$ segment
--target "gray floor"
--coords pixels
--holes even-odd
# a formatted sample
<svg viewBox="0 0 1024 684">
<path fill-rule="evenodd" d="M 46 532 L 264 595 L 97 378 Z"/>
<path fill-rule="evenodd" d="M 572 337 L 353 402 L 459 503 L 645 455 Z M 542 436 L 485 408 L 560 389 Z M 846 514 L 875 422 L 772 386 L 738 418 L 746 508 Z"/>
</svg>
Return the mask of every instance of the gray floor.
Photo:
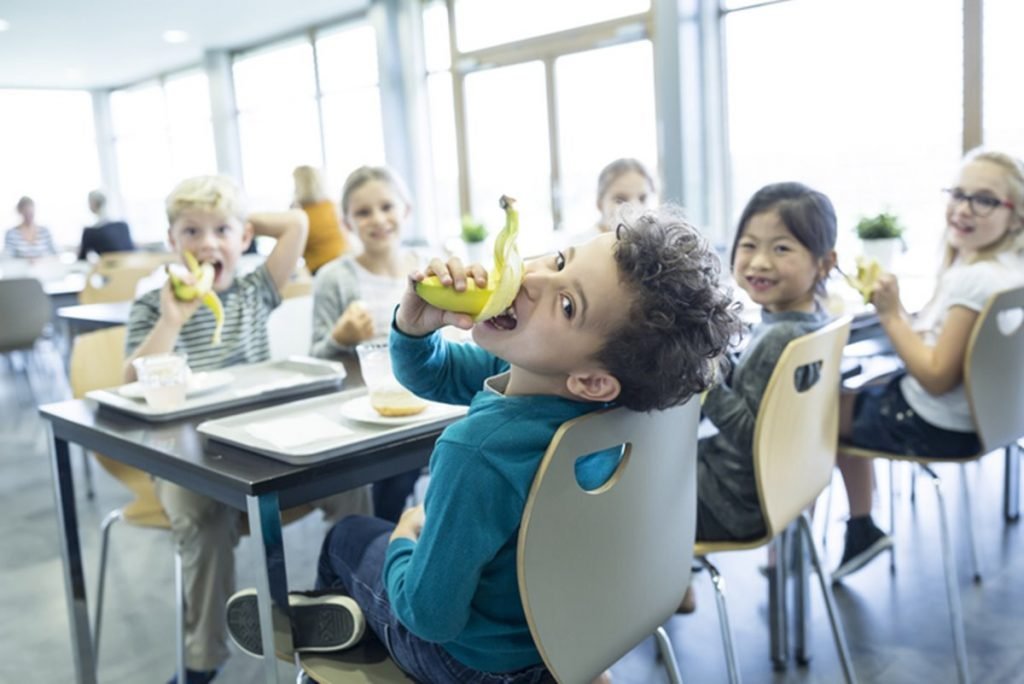
<svg viewBox="0 0 1024 684">
<path fill-rule="evenodd" d="M 46 426 L 37 416 L 25 374 L 0 361 L 0 451 L 3 467 L 0 490 L 4 513 L 0 533 L 0 615 L 0 682 L 73 681 L 63 583 L 49 466 Z M 859 678 L 864 682 L 952 682 L 956 680 L 944 590 L 934 495 L 919 478 L 917 505 L 911 508 L 906 496 L 896 496 L 898 574 L 890 576 L 887 559 L 879 559 L 835 590 Z M 1001 513 L 1002 459 L 999 455 L 969 468 L 984 580 L 980 586 L 969 582 L 969 561 L 962 533 L 962 507 L 956 467 L 943 468 L 958 560 L 972 673 L 976 682 L 1024 682 L 1024 653 L 1019 620 L 1024 602 L 1024 548 L 1020 525 L 1005 525 Z M 112 683 L 165 682 L 173 667 L 172 555 L 169 536 L 162 532 L 123 527 L 113 531 L 99 680 Z M 805 669 L 791 663 L 786 672 L 774 673 L 768 655 L 765 582 L 756 569 L 766 555 L 763 551 L 725 554 L 714 559 L 728 581 L 731 616 L 744 682 L 837 682 L 842 680 L 819 593 L 812 590 L 812 662 Z M 686 682 L 718 682 L 727 680 L 708 573 L 695 575 L 699 606 L 696 615 L 674 618 L 667 624 Z M 94 601 L 100 523 L 105 514 L 128 500 L 119 485 L 95 467 L 96 499 L 85 499 L 81 456 L 73 453 L 90 601 Z M 296 588 L 310 587 L 324 526 L 315 514 L 285 529 L 290 582 Z M 613 668 L 614 684 L 646 684 L 666 681 L 650 640 L 636 648 Z M 29 368 L 38 402 L 62 399 L 67 393 L 58 356 L 44 347 Z M 259 661 L 235 652 L 217 682 L 256 682 L 260 675 Z M 833 567 L 841 550 L 843 498 L 838 489 L 826 553 Z M 239 547 L 239 587 L 253 584 L 248 568 L 257 555 L 247 538 Z M 906 472 L 898 470 L 897 486 L 902 495 L 908 492 Z M 282 681 L 289 681 L 289 668 L 281 664 Z M 880 519 L 888 521 L 888 510 L 882 507 Z M 888 492 L 884 476 L 879 491 Z"/>
</svg>

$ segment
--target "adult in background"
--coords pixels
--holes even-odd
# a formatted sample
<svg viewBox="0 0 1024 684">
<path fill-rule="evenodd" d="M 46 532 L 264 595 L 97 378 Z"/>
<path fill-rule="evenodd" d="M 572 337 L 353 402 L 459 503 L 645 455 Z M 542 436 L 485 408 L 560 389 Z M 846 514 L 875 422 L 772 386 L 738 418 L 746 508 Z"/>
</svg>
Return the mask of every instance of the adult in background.
<svg viewBox="0 0 1024 684">
<path fill-rule="evenodd" d="M 293 207 L 302 209 L 307 215 L 309 224 L 309 232 L 303 256 L 307 267 L 314 275 L 320 267 L 345 253 L 348 249 L 346 237 L 342 230 L 336 206 L 324 192 L 321 174 L 316 168 L 304 165 L 294 168 L 293 175 L 295 190 Z"/>
<path fill-rule="evenodd" d="M 9 258 L 16 258 L 33 259 L 56 254 L 57 249 L 50 232 L 46 227 L 35 224 L 35 203 L 30 197 L 22 196 L 15 207 L 23 219 L 20 224 L 8 230 L 5 235 L 4 246 L 4 255 Z"/>
<path fill-rule="evenodd" d="M 110 221 L 107 214 L 107 199 L 104 193 L 99 190 L 92 190 L 87 197 L 90 210 L 96 217 L 96 223 L 92 226 L 84 228 L 78 255 L 79 260 L 85 260 L 89 253 L 103 254 L 109 252 L 133 251 L 135 247 L 130 232 L 129 226 L 123 221 Z"/>
</svg>

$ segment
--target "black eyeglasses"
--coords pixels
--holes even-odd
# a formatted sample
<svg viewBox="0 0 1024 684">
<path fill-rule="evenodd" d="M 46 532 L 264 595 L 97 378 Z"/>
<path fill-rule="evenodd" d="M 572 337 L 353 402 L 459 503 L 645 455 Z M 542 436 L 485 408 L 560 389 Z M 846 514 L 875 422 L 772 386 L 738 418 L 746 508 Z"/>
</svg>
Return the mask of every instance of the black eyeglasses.
<svg viewBox="0 0 1024 684">
<path fill-rule="evenodd" d="M 991 214 L 1000 207 L 1004 207 L 1014 210 L 1014 204 L 1006 200 L 1002 200 L 991 195 L 977 194 L 971 194 L 965 193 L 961 188 L 947 188 L 942 191 L 948 195 L 948 200 L 951 205 L 956 205 L 963 201 L 967 201 L 971 212 L 974 216 L 981 217 L 986 217 Z"/>
</svg>

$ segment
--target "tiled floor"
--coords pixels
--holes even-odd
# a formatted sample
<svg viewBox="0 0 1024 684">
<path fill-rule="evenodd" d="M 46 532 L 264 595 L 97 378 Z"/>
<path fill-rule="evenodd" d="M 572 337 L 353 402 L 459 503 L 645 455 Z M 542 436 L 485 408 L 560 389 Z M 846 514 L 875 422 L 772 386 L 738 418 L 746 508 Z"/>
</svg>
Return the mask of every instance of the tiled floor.
<svg viewBox="0 0 1024 684">
<path fill-rule="evenodd" d="M 0 534 L 0 682 L 71 682 L 73 677 L 45 424 L 37 416 L 25 377 L 0 360 L 0 497 L 3 513 Z M 898 471 L 897 522 L 897 575 L 890 575 L 885 557 L 852 576 L 835 591 L 858 675 L 862 682 L 955 682 L 956 678 L 944 590 L 934 494 L 920 478 L 916 506 L 909 506 L 907 473 Z M 960 574 L 971 668 L 975 682 L 1024 682 L 1024 649 L 1020 648 L 1024 597 L 1024 524 L 1006 525 L 1001 518 L 1003 457 L 992 456 L 966 470 L 974 492 L 975 523 L 985 581 L 980 585 L 971 584 L 962 523 L 962 504 L 956 467 L 943 467 Z M 172 555 L 169 536 L 162 532 L 124 527 L 114 530 L 100 660 L 100 681 L 113 683 L 164 682 L 173 669 Z M 764 552 L 743 552 L 714 558 L 727 580 L 730 614 L 745 682 L 840 682 L 841 676 L 819 593 L 812 587 L 812 663 L 803 669 L 792 662 L 786 672 L 774 673 L 768 655 L 766 583 L 756 569 L 766 558 Z M 667 625 L 686 682 L 723 682 L 726 674 L 713 597 L 706 572 L 695 576 L 699 605 L 696 615 L 673 618 Z M 85 499 L 80 455 L 73 454 L 90 600 L 94 601 L 100 522 L 107 512 L 127 501 L 123 489 L 95 467 L 96 499 Z M 315 514 L 287 527 L 285 534 L 290 583 L 297 588 L 310 587 L 324 526 Z M 667 681 L 650 640 L 640 645 L 613 668 L 614 684 L 646 684 Z M 66 392 L 58 359 L 44 351 L 30 370 L 40 401 L 58 400 Z M 217 680 L 226 684 L 255 682 L 260 678 L 259 661 L 235 652 Z M 841 550 L 842 498 L 838 489 L 826 553 L 833 567 Z M 253 584 L 247 561 L 257 558 L 250 540 L 244 538 L 239 549 L 239 587 Z M 281 664 L 282 681 L 291 681 L 290 668 Z M 879 491 L 888 490 L 883 476 Z M 881 520 L 889 520 L 883 505 Z"/>
</svg>

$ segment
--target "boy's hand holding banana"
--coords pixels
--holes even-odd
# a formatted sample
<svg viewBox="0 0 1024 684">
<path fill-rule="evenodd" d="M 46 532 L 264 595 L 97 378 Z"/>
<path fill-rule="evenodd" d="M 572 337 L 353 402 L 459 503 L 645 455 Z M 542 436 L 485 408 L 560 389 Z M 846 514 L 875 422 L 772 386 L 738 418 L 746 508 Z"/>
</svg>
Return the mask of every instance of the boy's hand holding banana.
<svg viewBox="0 0 1024 684">
<path fill-rule="evenodd" d="M 496 239 L 494 249 L 494 266 L 490 274 L 477 264 L 464 270 L 457 261 L 445 265 L 435 260 L 427 270 L 436 274 L 415 278 L 415 293 L 422 301 L 447 313 L 435 318 L 427 312 L 420 301 L 419 310 L 407 320 L 399 322 L 399 328 L 410 334 L 425 334 L 447 323 L 469 328 L 474 323 L 487 320 L 505 312 L 518 294 L 523 278 L 523 263 L 516 244 L 519 227 L 519 221 L 514 199 L 502 195 L 500 202 L 506 214 L 506 224 Z M 465 289 L 455 289 L 464 281 Z"/>
<path fill-rule="evenodd" d="M 166 269 L 174 295 L 179 301 L 188 302 L 199 300 L 213 312 L 216 323 L 212 344 L 216 345 L 221 343 L 221 335 L 224 318 L 222 303 L 213 289 L 215 273 L 213 265 L 208 263 L 200 264 L 191 252 L 185 251 L 184 256 L 188 269 L 187 273 L 181 273 L 181 265 L 171 264 L 167 265 Z"/>
</svg>

